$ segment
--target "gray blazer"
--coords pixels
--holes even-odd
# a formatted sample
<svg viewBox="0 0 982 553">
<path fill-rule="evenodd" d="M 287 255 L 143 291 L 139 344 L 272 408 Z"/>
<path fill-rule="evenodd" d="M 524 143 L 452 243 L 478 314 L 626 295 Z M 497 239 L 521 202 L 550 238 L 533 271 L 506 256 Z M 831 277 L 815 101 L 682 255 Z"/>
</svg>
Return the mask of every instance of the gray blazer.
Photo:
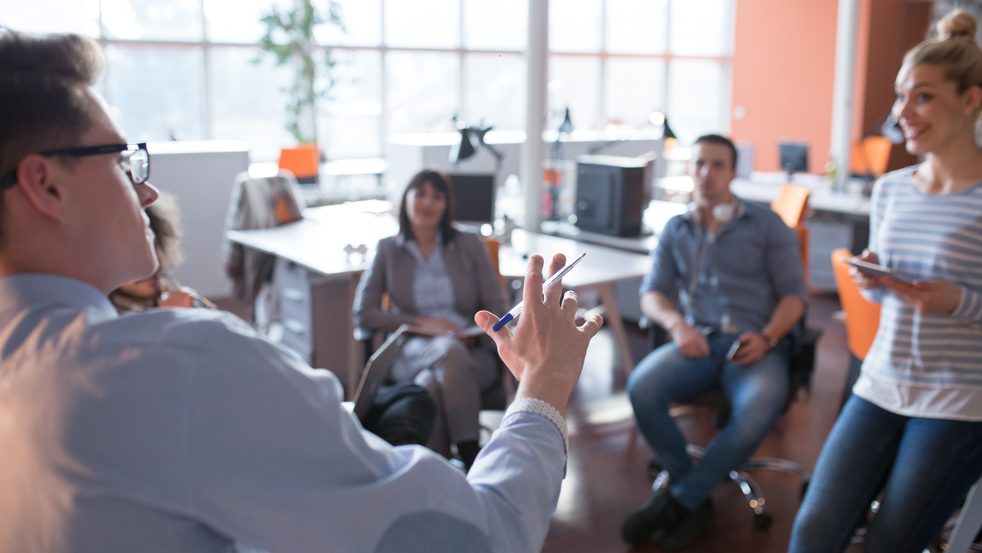
<svg viewBox="0 0 982 553">
<path fill-rule="evenodd" d="M 354 323 L 356 327 L 367 330 L 393 331 L 403 324 L 412 324 L 418 313 L 414 300 L 413 285 L 415 270 L 415 259 L 405 244 L 405 240 L 400 234 L 380 240 L 378 244 L 372 265 L 362 276 L 356 292 L 354 304 Z M 488 310 L 500 316 L 508 309 L 500 283 L 485 246 L 477 235 L 458 231 L 454 238 L 443 245 L 442 256 L 452 284 L 455 310 L 467 320 L 472 320 L 474 314 L 481 309 Z M 383 310 L 381 306 L 382 296 L 387 292 L 390 298 L 389 310 Z"/>
</svg>

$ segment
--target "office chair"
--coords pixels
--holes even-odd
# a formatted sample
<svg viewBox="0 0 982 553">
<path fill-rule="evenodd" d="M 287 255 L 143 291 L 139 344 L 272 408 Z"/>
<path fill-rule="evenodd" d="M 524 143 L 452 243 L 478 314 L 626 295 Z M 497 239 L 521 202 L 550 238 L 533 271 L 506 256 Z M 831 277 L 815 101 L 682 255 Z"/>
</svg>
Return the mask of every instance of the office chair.
<svg viewBox="0 0 982 553">
<path fill-rule="evenodd" d="M 864 176 L 868 178 L 876 178 L 884 174 L 887 169 L 891 152 L 894 145 L 886 136 L 868 136 L 859 141 L 853 141 L 851 151 L 850 174 Z"/>
<path fill-rule="evenodd" d="M 770 470 L 796 474 L 802 478 L 802 495 L 806 488 L 811 475 L 809 471 L 799 464 L 786 459 L 766 457 L 751 457 L 739 468 L 730 472 L 729 477 L 740 489 L 752 514 L 755 529 L 767 529 L 773 521 L 772 515 L 766 510 L 766 502 L 757 483 L 747 472 L 757 470 Z M 806 326 L 804 314 L 792 335 L 793 340 L 787 399 L 781 413 L 786 412 L 795 398 L 808 392 L 815 366 L 817 343 L 821 336 L 820 330 Z M 798 231 L 803 268 L 807 275 L 807 231 L 804 225 L 809 189 L 786 184 L 771 206 L 788 226 Z M 731 407 L 718 387 L 683 403 L 684 407 L 706 407 L 714 412 L 716 429 L 722 429 L 730 419 Z M 663 329 L 642 318 L 642 327 L 648 327 L 652 350 L 667 341 L 668 337 Z M 704 448 L 689 443 L 686 450 L 692 458 L 701 459 L 704 454 Z M 659 487 L 667 476 L 653 460 L 650 467 L 660 473 L 656 478 L 655 487 Z"/>
<path fill-rule="evenodd" d="M 802 478 L 802 495 L 812 474 L 801 465 L 786 459 L 770 457 L 751 457 L 743 465 L 729 473 L 729 479 L 740 489 L 751 512 L 754 529 L 766 530 L 774 520 L 766 508 L 766 501 L 757 482 L 750 476 L 749 471 L 768 470 L 797 474 Z M 794 400 L 801 395 L 806 395 L 810 389 L 811 377 L 814 371 L 817 346 L 822 331 L 805 326 L 803 315 L 793 336 L 792 354 L 789 363 L 788 395 L 782 413 L 786 412 Z M 687 401 L 672 409 L 674 417 L 695 407 L 709 408 L 714 414 L 714 426 L 719 430 L 729 422 L 731 407 L 721 389 L 715 388 Z M 646 319 L 642 319 L 642 328 L 648 328 L 653 350 L 667 341 L 668 337 L 664 330 Z M 653 460 L 648 467 L 657 476 L 653 487 L 657 488 L 667 483 L 667 473 Z M 690 443 L 686 446 L 688 454 L 695 459 L 703 459 L 705 448 Z"/>
<path fill-rule="evenodd" d="M 310 184 L 318 182 L 319 164 L 319 153 L 315 145 L 308 144 L 289 148 L 282 148 L 278 160 L 278 166 L 281 171 L 287 171 L 293 174 L 300 184 Z"/>
<path fill-rule="evenodd" d="M 504 411 L 514 396 L 517 389 L 517 382 L 499 359 L 499 370 L 495 381 L 481 391 L 481 402 L 482 414 L 481 418 L 482 432 L 490 435 L 494 428 L 489 427 L 490 421 L 500 417 L 484 416 L 486 411 Z M 385 338 L 382 332 L 356 327 L 354 331 L 354 339 L 362 344 L 366 363 L 378 346 Z M 504 287 L 501 275 L 499 258 L 500 242 L 496 237 L 482 237 L 482 241 L 487 249 L 494 269 L 498 275 L 500 287 Z M 382 296 L 382 309 L 388 309 L 389 301 L 388 293 Z"/>
<path fill-rule="evenodd" d="M 809 240 L 808 229 L 805 223 L 808 213 L 807 207 L 811 191 L 805 187 L 785 183 L 781 188 L 778 195 L 772 201 L 770 205 L 771 209 L 780 216 L 786 225 L 797 233 L 798 237 L 804 276 L 807 284 L 809 267 L 808 244 Z"/>
<path fill-rule="evenodd" d="M 840 410 L 850 395 L 852 387 L 859 375 L 862 362 L 871 347 L 877 331 L 880 318 L 881 305 L 866 300 L 861 294 L 859 288 L 849 275 L 850 266 L 845 261 L 854 255 L 846 248 L 838 248 L 831 253 L 831 258 L 833 270 L 841 305 L 845 314 L 845 323 L 848 348 L 850 352 L 850 365 L 840 404 Z"/>
</svg>

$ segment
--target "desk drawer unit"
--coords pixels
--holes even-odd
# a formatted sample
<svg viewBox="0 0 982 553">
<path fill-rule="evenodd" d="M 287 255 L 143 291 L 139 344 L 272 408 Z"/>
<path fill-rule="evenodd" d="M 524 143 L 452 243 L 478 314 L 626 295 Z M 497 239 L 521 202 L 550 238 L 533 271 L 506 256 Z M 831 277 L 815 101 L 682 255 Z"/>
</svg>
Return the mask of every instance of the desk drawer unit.
<svg viewBox="0 0 982 553">
<path fill-rule="evenodd" d="M 329 369 L 337 375 L 347 390 L 351 389 L 351 378 L 357 368 L 354 364 L 352 338 L 352 307 L 354 286 L 357 282 L 357 276 L 342 276 L 328 277 L 313 273 L 298 265 L 279 259 L 275 267 L 274 284 L 278 296 L 282 333 L 281 343 L 296 352 L 313 367 Z"/>
</svg>

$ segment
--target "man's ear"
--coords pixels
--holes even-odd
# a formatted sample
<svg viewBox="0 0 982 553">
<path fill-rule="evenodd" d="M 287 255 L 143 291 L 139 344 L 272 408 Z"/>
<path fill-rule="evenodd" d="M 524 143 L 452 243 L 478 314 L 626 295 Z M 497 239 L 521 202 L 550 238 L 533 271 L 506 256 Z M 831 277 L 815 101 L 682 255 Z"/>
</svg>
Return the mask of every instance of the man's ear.
<svg viewBox="0 0 982 553">
<path fill-rule="evenodd" d="M 63 204 L 64 197 L 58 174 L 64 172 L 55 167 L 52 161 L 38 154 L 31 154 L 22 159 L 16 168 L 17 176 L 17 187 L 29 202 L 38 212 L 47 217 L 58 220 L 62 220 Z"/>
</svg>

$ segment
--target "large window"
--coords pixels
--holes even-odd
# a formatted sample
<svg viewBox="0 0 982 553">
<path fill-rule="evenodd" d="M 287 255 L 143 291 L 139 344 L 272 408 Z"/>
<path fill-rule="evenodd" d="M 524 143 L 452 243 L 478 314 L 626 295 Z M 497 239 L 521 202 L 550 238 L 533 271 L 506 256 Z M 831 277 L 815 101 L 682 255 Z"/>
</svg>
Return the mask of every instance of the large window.
<svg viewBox="0 0 982 553">
<path fill-rule="evenodd" d="M 0 12 L 12 28 L 40 32 L 78 32 L 98 39 L 107 52 L 107 72 L 100 86 L 132 140 L 223 138 L 249 141 L 255 160 L 272 159 L 280 147 L 293 143 L 283 124 L 290 72 L 259 58 L 260 16 L 271 7 L 296 0 L 32 0 L 27 8 L 21 0 L 0 0 Z M 502 130 L 520 130 L 524 125 L 527 0 L 337 0 L 348 30 L 325 29 L 316 35 L 320 46 L 336 52 L 336 87 L 317 115 L 322 147 L 331 159 L 384 156 L 385 137 L 399 133 L 453 130 L 452 115 L 470 124 L 489 123 Z M 652 111 L 666 112 L 674 130 L 684 142 L 703 132 L 728 130 L 734 0 L 558 0 L 550 3 L 550 71 L 547 88 L 550 123 L 569 106 L 576 129 L 598 129 L 613 125 L 645 126 Z"/>
</svg>

